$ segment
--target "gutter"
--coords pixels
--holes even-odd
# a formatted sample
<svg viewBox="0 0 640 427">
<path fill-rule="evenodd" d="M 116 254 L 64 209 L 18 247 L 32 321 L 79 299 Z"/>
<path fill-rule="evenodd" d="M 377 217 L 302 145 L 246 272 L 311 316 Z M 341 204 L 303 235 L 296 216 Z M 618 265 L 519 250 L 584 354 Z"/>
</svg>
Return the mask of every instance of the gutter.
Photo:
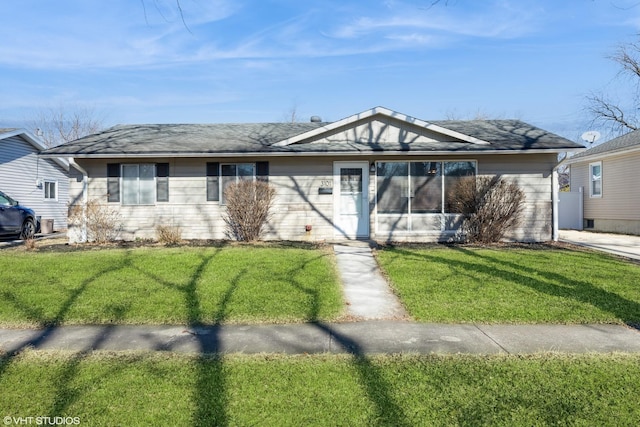
<svg viewBox="0 0 640 427">
<path fill-rule="evenodd" d="M 84 243 L 88 241 L 87 228 L 87 215 L 88 191 L 88 172 L 82 167 L 76 163 L 74 158 L 70 156 L 69 160 L 69 164 L 82 173 L 83 177 L 82 184 L 82 221 L 80 237 L 80 243 Z"/>
<path fill-rule="evenodd" d="M 564 152 L 581 150 L 577 148 L 557 148 L 555 149 L 530 149 L 508 150 L 449 150 L 427 151 L 327 151 L 316 151 L 310 152 L 300 151 L 264 152 L 167 152 L 88 154 L 77 153 L 61 154 L 45 154 L 41 157 L 65 157 L 101 159 L 130 158 L 200 158 L 204 157 L 211 158 L 271 157 L 290 157 L 294 156 L 313 157 L 344 157 L 367 156 L 387 156 L 391 157 L 408 156 L 423 156 L 462 155 L 466 156 L 477 155 L 485 155 L 534 154 L 559 154 Z"/>
</svg>

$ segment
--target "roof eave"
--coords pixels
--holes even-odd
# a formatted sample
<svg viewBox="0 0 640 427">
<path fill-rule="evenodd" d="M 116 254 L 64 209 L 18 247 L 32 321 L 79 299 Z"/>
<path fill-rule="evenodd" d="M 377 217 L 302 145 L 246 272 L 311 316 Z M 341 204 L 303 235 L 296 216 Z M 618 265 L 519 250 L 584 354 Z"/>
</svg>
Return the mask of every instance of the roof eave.
<svg viewBox="0 0 640 427">
<path fill-rule="evenodd" d="M 514 154 L 557 154 L 565 152 L 581 150 L 576 148 L 555 148 L 551 149 L 540 149 L 466 150 L 404 151 L 327 151 L 301 152 L 289 151 L 267 152 L 207 152 L 184 152 L 180 153 L 170 152 L 136 153 L 117 153 L 95 154 L 71 153 L 60 155 L 46 154 L 41 157 L 64 157 L 80 159 L 137 158 L 163 158 L 167 157 L 182 158 L 205 157 L 284 157 L 301 156 L 305 157 L 336 156 L 415 156 L 471 154 L 477 155 Z"/>
<path fill-rule="evenodd" d="M 599 160 L 623 154 L 632 153 L 640 151 L 640 146 L 635 146 L 631 148 L 627 147 L 614 150 L 610 150 L 598 153 L 582 156 L 576 159 L 572 158 L 568 158 L 564 163 L 566 165 L 590 161 Z"/>
</svg>

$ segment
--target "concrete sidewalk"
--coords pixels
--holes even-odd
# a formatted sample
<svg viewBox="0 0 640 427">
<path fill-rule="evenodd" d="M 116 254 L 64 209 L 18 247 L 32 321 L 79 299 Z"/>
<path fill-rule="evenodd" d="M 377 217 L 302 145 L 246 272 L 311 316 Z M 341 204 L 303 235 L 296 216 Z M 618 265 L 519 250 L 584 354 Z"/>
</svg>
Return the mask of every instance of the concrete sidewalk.
<svg viewBox="0 0 640 427">
<path fill-rule="evenodd" d="M 370 245 L 366 242 L 353 242 L 349 244 L 334 245 L 334 251 L 340 276 L 342 282 L 344 295 L 347 306 L 347 313 L 355 319 L 360 320 L 385 319 L 406 319 L 408 316 L 402 304 L 390 288 L 379 270 L 377 263 L 373 256 Z"/>
<path fill-rule="evenodd" d="M 280 325 L 222 326 L 201 327 L 167 326 L 67 326 L 44 329 L 0 329 L 0 351 L 15 352 L 23 349 L 83 351 L 103 350 L 114 351 L 132 350 L 153 351 L 171 351 L 185 353 L 241 353 L 245 354 L 266 353 L 300 354 L 341 353 L 360 355 L 386 353 L 451 354 L 530 354 L 544 352 L 580 353 L 640 352 L 640 331 L 619 325 L 473 325 L 423 324 L 395 321 L 367 321 L 348 323 L 315 323 Z"/>
<path fill-rule="evenodd" d="M 559 230 L 559 239 L 560 241 L 590 248 L 640 261 L 640 236 L 583 231 L 571 230 Z"/>
</svg>

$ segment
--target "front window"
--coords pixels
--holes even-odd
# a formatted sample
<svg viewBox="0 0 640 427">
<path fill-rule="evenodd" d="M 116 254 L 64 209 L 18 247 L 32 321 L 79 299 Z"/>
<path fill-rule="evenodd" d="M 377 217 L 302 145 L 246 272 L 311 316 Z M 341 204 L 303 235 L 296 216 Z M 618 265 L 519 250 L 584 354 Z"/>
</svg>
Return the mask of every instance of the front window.
<svg viewBox="0 0 640 427">
<path fill-rule="evenodd" d="M 155 172 L 155 164 L 122 164 L 122 205 L 154 205 L 156 197 Z"/>
<path fill-rule="evenodd" d="M 472 161 L 450 162 L 377 162 L 377 211 L 381 214 L 394 214 L 457 213 L 461 212 L 455 202 L 454 191 L 459 182 L 470 177 L 475 178 L 476 170 L 476 164 Z"/>
<path fill-rule="evenodd" d="M 602 165 L 600 161 L 596 163 L 592 163 L 589 165 L 590 173 L 590 197 L 602 197 Z"/>
<path fill-rule="evenodd" d="M 239 164 L 221 164 L 221 189 L 220 196 L 222 204 L 225 204 L 224 195 L 225 191 L 230 184 L 238 182 L 241 180 L 253 180 L 255 177 L 255 164 L 251 163 L 243 163 Z"/>
<path fill-rule="evenodd" d="M 57 200 L 57 183 L 54 181 L 45 181 L 44 184 L 44 199 L 46 200 L 53 201 Z"/>
</svg>

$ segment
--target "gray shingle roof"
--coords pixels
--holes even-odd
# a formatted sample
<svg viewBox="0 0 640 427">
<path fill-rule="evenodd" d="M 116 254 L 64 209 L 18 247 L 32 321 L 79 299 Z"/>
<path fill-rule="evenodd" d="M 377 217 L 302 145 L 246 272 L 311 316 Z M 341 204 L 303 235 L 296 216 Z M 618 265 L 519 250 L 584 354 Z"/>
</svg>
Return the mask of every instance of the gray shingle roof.
<svg viewBox="0 0 640 427">
<path fill-rule="evenodd" d="M 581 158 L 592 157 L 601 155 L 633 148 L 640 148 L 640 130 L 636 130 L 593 147 L 571 157 L 572 162 Z"/>
<path fill-rule="evenodd" d="M 329 138 L 326 142 L 301 142 L 280 146 L 273 145 L 279 142 L 328 125 L 328 123 L 278 123 L 236 124 L 167 124 L 145 125 L 120 125 L 92 135 L 44 151 L 45 155 L 70 156 L 171 155 L 274 153 L 301 153 L 414 152 L 450 151 L 469 152 L 504 150 L 558 150 L 582 148 L 579 144 L 517 120 L 492 120 L 488 121 L 438 121 L 430 123 L 470 136 L 490 142 L 488 145 L 474 144 L 451 137 L 443 142 L 416 142 L 396 141 L 383 143 L 372 141 L 340 141 Z"/>
</svg>

